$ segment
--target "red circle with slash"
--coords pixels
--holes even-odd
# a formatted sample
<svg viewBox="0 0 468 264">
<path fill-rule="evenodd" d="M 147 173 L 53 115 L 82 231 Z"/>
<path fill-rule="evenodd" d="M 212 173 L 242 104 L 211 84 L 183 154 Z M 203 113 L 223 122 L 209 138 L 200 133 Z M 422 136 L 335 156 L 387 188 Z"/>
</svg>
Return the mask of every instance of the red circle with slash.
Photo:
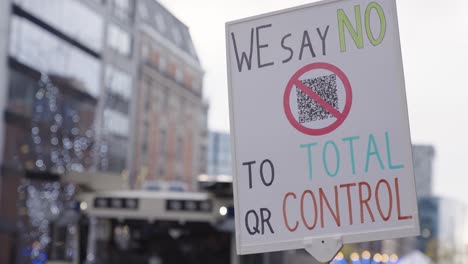
<svg viewBox="0 0 468 264">
<path fill-rule="evenodd" d="M 305 134 L 312 135 L 322 135 L 330 133 L 341 125 L 349 114 L 352 103 L 352 94 L 351 85 L 346 75 L 337 67 L 331 64 L 321 62 L 319 63 L 313 63 L 305 66 L 300 69 L 292 76 L 287 85 L 284 93 L 283 102 L 284 111 L 290 123 L 299 131 Z M 343 83 L 346 96 L 345 105 L 342 112 L 336 109 L 323 99 L 314 91 L 300 81 L 299 78 L 306 73 L 315 70 L 327 70 L 335 74 L 341 81 Z M 322 128 L 309 128 L 298 122 L 292 113 L 290 103 L 290 97 L 293 87 L 297 87 L 308 96 L 336 118 L 334 122 Z"/>
</svg>

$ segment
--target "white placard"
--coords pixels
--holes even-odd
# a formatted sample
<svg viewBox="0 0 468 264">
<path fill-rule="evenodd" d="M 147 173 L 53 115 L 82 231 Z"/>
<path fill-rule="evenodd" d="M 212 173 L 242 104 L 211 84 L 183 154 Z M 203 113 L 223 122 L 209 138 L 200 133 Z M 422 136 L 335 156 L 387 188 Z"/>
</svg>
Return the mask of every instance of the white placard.
<svg viewBox="0 0 468 264">
<path fill-rule="evenodd" d="M 405 89 L 395 0 L 344 0 L 320 2 L 227 23 L 226 30 L 232 146 L 233 152 L 237 252 L 243 254 L 302 248 L 310 241 L 338 238 L 347 243 L 419 235 L 419 227 Z"/>
</svg>

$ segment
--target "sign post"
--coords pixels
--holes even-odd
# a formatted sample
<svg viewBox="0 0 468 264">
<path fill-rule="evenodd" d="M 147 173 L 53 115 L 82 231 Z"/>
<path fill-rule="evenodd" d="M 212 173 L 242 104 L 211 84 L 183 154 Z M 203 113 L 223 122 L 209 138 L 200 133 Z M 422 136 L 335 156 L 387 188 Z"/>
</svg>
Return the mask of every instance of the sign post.
<svg viewBox="0 0 468 264">
<path fill-rule="evenodd" d="M 330 261 L 344 244 L 419 235 L 419 227 L 405 89 L 395 0 L 327 0 L 306 5 L 226 23 L 226 34 L 230 112 L 234 178 L 234 194 L 236 217 L 236 245 L 238 254 L 245 254 L 304 248 L 320 262 Z"/>
</svg>

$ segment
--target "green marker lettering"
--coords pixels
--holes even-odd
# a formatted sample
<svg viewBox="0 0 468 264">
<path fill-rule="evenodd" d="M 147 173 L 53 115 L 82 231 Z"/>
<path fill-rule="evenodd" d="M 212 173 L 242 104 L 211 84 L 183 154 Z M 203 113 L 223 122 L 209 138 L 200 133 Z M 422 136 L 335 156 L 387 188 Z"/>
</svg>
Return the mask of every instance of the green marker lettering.
<svg viewBox="0 0 468 264">
<path fill-rule="evenodd" d="M 341 52 L 346 52 L 345 33 L 344 27 L 345 25 L 352 38 L 357 47 L 360 49 L 364 48 L 363 39 L 362 25 L 360 7 L 361 6 L 357 5 L 354 7 L 355 13 L 355 21 L 356 27 L 355 29 L 346 15 L 343 9 L 339 9 L 337 13 L 338 21 L 338 27 L 340 43 L 340 48 Z"/>
</svg>

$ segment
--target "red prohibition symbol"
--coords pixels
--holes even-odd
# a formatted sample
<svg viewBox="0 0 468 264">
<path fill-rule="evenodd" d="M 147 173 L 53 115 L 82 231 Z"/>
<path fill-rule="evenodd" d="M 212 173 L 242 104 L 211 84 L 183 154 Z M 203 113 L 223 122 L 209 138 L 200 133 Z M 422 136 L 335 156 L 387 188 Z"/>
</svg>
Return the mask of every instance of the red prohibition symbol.
<svg viewBox="0 0 468 264">
<path fill-rule="evenodd" d="M 342 124 L 350 112 L 352 101 L 352 92 L 350 82 L 344 73 L 337 67 L 331 64 L 325 63 L 312 63 L 301 68 L 292 76 L 287 85 L 284 93 L 283 102 L 284 111 L 291 125 L 304 134 L 313 135 L 323 135 L 332 132 Z M 343 111 L 341 112 L 332 106 L 318 95 L 318 94 L 300 81 L 299 78 L 306 73 L 315 70 L 327 70 L 335 74 L 339 80 L 343 83 L 346 97 L 345 104 Z M 290 104 L 290 98 L 293 87 L 297 87 L 309 97 L 336 118 L 334 122 L 324 127 L 318 128 L 309 128 L 298 122 L 292 112 Z"/>
</svg>

